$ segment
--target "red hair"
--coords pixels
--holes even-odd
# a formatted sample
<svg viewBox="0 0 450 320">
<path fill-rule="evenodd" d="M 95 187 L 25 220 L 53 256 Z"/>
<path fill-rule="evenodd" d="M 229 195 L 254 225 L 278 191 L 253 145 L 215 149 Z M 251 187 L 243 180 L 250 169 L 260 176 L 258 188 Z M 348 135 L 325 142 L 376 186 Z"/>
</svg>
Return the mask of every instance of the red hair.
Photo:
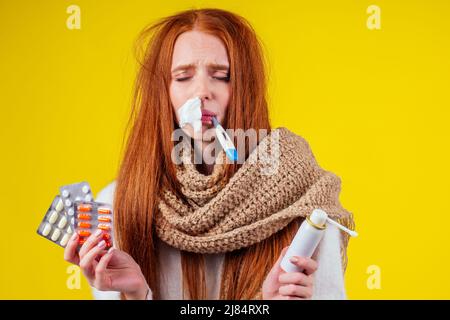
<svg viewBox="0 0 450 320">
<path fill-rule="evenodd" d="M 130 121 L 130 129 L 122 162 L 118 173 L 114 204 L 115 208 L 116 238 L 120 248 L 131 255 L 139 265 L 156 299 L 160 299 L 160 290 L 157 248 L 155 244 L 156 237 L 153 222 L 160 190 L 167 188 L 183 198 L 176 176 L 176 168 L 171 159 L 171 153 L 174 143 L 171 138 L 172 133 L 177 126 L 169 95 L 169 87 L 171 79 L 171 64 L 174 44 L 180 34 L 194 29 L 216 36 L 223 42 L 229 56 L 231 95 L 226 117 L 226 127 L 237 129 L 263 129 L 270 130 L 266 93 L 266 78 L 264 57 L 261 46 L 253 29 L 245 19 L 235 14 L 220 9 L 200 9 L 185 11 L 165 18 L 144 29 L 138 39 L 136 48 L 141 49 L 140 68 L 136 79 Z M 226 254 L 223 272 L 221 299 L 250 299 L 260 290 L 263 281 L 279 255 L 283 247 L 288 246 L 298 227 L 298 221 L 294 221 L 287 227 L 271 237 L 255 245 Z M 181 251 L 183 278 L 183 285 L 191 299 L 206 299 L 203 255 Z M 227 164 L 226 172 L 229 179 L 239 168 L 239 164 Z M 230 289 L 224 293 L 224 280 Z M 246 158 L 250 151 L 246 147 Z"/>
</svg>

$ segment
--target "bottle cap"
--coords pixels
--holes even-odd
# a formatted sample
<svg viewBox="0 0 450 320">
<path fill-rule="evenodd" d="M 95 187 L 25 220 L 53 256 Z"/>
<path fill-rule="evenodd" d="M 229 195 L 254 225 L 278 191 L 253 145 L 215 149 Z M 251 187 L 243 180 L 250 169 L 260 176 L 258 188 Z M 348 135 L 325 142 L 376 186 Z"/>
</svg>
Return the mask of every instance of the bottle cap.
<svg viewBox="0 0 450 320">
<path fill-rule="evenodd" d="M 305 219 L 314 227 L 321 230 L 325 229 L 328 216 L 326 212 L 320 209 L 315 209 L 310 216 Z"/>
</svg>

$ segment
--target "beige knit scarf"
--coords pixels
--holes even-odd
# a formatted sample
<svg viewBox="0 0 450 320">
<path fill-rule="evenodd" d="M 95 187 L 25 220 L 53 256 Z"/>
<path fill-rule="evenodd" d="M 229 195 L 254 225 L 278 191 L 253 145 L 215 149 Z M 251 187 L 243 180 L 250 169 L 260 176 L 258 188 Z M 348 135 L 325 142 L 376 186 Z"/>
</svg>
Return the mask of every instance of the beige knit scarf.
<svg viewBox="0 0 450 320">
<path fill-rule="evenodd" d="M 163 191 L 159 203 L 159 210 L 155 217 L 156 233 L 161 240 L 178 249 L 198 253 L 223 253 L 250 246 L 267 238 L 284 228 L 295 218 L 308 216 L 316 208 L 321 208 L 332 218 L 353 230 L 353 216 L 339 204 L 340 179 L 334 174 L 320 168 L 315 159 L 308 144 L 304 139 L 285 128 L 278 128 L 270 132 L 257 146 L 238 170 L 227 183 L 225 179 L 225 167 L 226 157 L 223 151 L 219 152 L 212 174 L 206 175 L 199 173 L 192 161 L 192 155 L 182 157 L 183 163 L 178 166 L 177 177 L 182 187 L 182 191 L 189 204 L 184 203 L 168 190 Z M 347 234 L 342 233 L 341 253 L 344 271 L 347 263 L 346 250 L 348 239 Z"/>
</svg>

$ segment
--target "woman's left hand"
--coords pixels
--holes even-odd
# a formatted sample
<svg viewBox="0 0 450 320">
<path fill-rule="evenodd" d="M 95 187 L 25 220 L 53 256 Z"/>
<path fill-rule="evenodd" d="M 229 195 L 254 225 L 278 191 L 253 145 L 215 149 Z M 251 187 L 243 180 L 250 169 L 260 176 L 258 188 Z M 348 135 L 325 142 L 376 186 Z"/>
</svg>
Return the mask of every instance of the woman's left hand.
<svg viewBox="0 0 450 320">
<path fill-rule="evenodd" d="M 288 247 L 283 249 L 279 258 L 267 276 L 263 284 L 262 290 L 263 300 L 298 300 L 311 299 L 313 294 L 314 278 L 314 273 L 317 269 L 318 265 L 316 261 L 310 258 L 298 257 L 292 257 L 297 258 L 297 262 L 291 261 L 296 265 L 304 270 L 303 272 L 285 272 L 280 266 L 282 260 L 288 248 Z"/>
</svg>

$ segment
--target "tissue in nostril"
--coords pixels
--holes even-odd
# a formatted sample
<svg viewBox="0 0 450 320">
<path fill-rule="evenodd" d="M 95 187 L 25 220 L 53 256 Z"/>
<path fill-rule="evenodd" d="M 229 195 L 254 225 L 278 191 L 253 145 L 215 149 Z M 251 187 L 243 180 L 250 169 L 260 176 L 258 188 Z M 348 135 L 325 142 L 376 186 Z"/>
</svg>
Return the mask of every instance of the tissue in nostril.
<svg viewBox="0 0 450 320">
<path fill-rule="evenodd" d="M 180 127 L 183 128 L 188 124 L 192 126 L 195 132 L 199 132 L 202 126 L 201 117 L 202 115 L 200 107 L 201 107 L 201 100 L 199 97 L 195 97 L 186 101 L 183 105 L 178 111 L 178 113 L 180 120 Z"/>
</svg>

